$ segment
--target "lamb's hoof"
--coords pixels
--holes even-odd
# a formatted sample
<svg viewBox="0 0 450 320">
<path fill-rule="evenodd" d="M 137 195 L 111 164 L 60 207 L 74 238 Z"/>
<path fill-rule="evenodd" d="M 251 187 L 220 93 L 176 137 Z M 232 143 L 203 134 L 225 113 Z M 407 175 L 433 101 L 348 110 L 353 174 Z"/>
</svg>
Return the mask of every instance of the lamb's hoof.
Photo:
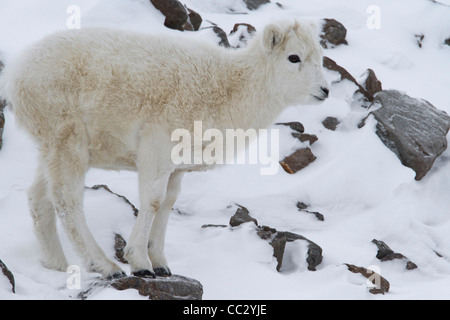
<svg viewBox="0 0 450 320">
<path fill-rule="evenodd" d="M 167 267 L 158 267 L 153 269 L 156 275 L 156 276 L 163 277 L 170 277 L 172 274 L 169 268 Z"/>
<path fill-rule="evenodd" d="M 137 277 L 144 278 L 156 278 L 155 273 L 149 270 L 141 270 L 133 272 L 132 271 L 132 275 Z"/>
<path fill-rule="evenodd" d="M 106 279 L 110 281 L 111 280 L 115 280 L 123 278 L 127 276 L 123 271 L 119 271 L 117 272 L 116 272 L 108 276 L 107 277 Z"/>
</svg>

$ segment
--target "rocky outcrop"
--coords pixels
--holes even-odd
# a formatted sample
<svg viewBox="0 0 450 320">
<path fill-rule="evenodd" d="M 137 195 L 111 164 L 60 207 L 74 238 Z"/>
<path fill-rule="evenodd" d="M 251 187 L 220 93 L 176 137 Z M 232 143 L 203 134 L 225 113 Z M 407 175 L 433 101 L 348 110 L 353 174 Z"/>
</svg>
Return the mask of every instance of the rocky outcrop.
<svg viewBox="0 0 450 320">
<path fill-rule="evenodd" d="M 306 242 L 308 249 L 306 261 L 308 265 L 308 270 L 312 271 L 316 271 L 316 268 L 323 260 L 321 247 L 312 241 L 301 235 L 286 231 L 278 231 L 274 228 L 267 226 L 260 226 L 255 218 L 251 216 L 249 211 L 246 207 L 236 204 L 237 208 L 236 213 L 230 218 L 230 227 L 237 227 L 244 223 L 254 223 L 256 227 L 255 229 L 257 234 L 260 238 L 269 242 L 273 249 L 273 257 L 275 257 L 277 261 L 276 271 L 281 272 L 282 270 L 283 260 L 285 253 L 285 249 L 287 244 L 298 240 Z M 220 225 L 203 225 L 202 228 L 218 227 L 225 228 L 228 226 Z M 227 208 L 233 208 L 231 206 Z"/>
<path fill-rule="evenodd" d="M 389 149 L 393 151 L 404 165 L 412 169 L 416 172 L 415 180 L 421 180 L 429 171 L 433 165 L 437 157 L 441 155 L 447 148 L 447 141 L 446 136 L 450 128 L 450 117 L 443 111 L 437 109 L 427 101 L 413 98 L 405 94 L 395 90 L 386 90 L 376 94 L 375 101 L 372 107 L 379 106 L 379 108 L 371 112 L 377 121 L 376 133 L 381 140 Z"/>
</svg>

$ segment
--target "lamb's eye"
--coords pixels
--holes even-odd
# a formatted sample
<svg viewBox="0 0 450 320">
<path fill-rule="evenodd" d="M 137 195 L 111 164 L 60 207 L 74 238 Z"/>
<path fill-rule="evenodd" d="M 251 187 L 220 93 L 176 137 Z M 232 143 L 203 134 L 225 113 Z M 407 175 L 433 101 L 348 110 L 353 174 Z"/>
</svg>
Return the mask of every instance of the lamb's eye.
<svg viewBox="0 0 450 320">
<path fill-rule="evenodd" d="M 291 63 L 300 63 L 301 61 L 300 57 L 297 55 L 290 55 L 288 58 Z"/>
</svg>

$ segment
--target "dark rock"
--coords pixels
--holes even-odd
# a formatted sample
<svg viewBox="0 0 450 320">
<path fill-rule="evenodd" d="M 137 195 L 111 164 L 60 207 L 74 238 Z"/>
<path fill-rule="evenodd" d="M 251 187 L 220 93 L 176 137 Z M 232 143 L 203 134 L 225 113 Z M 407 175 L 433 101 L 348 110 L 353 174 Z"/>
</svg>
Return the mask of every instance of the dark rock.
<svg viewBox="0 0 450 320">
<path fill-rule="evenodd" d="M 397 259 L 404 260 L 406 263 L 406 269 L 409 270 L 413 270 L 418 268 L 416 264 L 412 262 L 407 258 L 403 255 L 399 253 L 395 253 L 385 242 L 374 239 L 374 240 L 371 241 L 378 247 L 378 251 L 376 256 L 378 260 L 385 261 L 389 261 Z"/>
<path fill-rule="evenodd" d="M 417 46 L 418 44 L 419 48 L 422 48 L 423 44 L 423 41 L 425 37 L 423 34 L 417 34 L 415 35 Z"/>
<path fill-rule="evenodd" d="M 4 106 L 2 105 L 0 105 L 0 146 L 0 150 L 2 147 L 3 139 L 2 137 L 4 129 L 5 121 L 3 110 Z M 0 104 L 3 102 L 1 101 L 0 101 Z"/>
<path fill-rule="evenodd" d="M 231 32 L 230 33 L 230 37 L 237 37 L 239 42 L 236 46 L 234 47 L 239 48 L 247 46 L 248 40 L 249 40 L 254 36 L 256 32 L 256 28 L 253 26 L 249 24 L 243 23 L 238 23 L 236 24 L 235 24 Z"/>
<path fill-rule="evenodd" d="M 226 48 L 230 48 L 231 46 L 228 39 L 227 34 L 221 28 L 217 26 L 213 26 L 212 28 L 215 34 L 218 36 L 219 40 L 219 45 Z"/>
<path fill-rule="evenodd" d="M 198 31 L 203 21 L 203 20 L 200 14 L 193 10 L 188 8 L 188 19 L 193 28 L 193 31 Z"/>
<path fill-rule="evenodd" d="M 324 56 L 323 59 L 323 67 L 328 69 L 329 70 L 337 72 L 340 74 L 340 80 L 348 80 L 354 83 L 358 88 L 357 92 L 358 92 L 362 93 L 365 98 L 369 101 L 373 101 L 374 97 L 362 86 L 358 83 L 356 79 L 344 68 L 338 65 L 335 61 L 328 57 Z"/>
<path fill-rule="evenodd" d="M 382 91 L 382 84 L 380 80 L 379 81 L 375 73 L 372 69 L 368 69 L 366 72 L 367 75 L 365 80 L 364 81 L 363 86 L 366 91 L 371 95 L 373 96 L 378 92 Z"/>
<path fill-rule="evenodd" d="M 153 5 L 166 17 L 164 25 L 169 28 L 178 30 L 183 31 L 185 23 L 188 21 L 188 13 L 184 5 L 179 2 L 180 1 L 174 0 L 150 0 Z"/>
<path fill-rule="evenodd" d="M 299 133 L 304 133 L 305 129 L 303 125 L 299 122 L 289 122 L 285 123 L 276 123 L 276 125 L 281 125 L 288 126 L 293 130 L 298 132 Z"/>
<path fill-rule="evenodd" d="M 293 137 L 298 139 L 302 142 L 304 142 L 308 141 L 310 145 L 314 144 L 317 140 L 318 142 L 318 137 L 315 135 L 300 133 L 292 133 L 292 135 Z"/>
<path fill-rule="evenodd" d="M 237 211 L 236 212 L 231 218 L 229 222 L 230 226 L 235 227 L 248 222 L 253 222 L 257 226 L 258 224 L 256 219 L 250 216 L 248 209 L 242 206 L 238 205 Z"/>
<path fill-rule="evenodd" d="M 450 46 L 450 37 L 448 38 L 444 41 L 444 44 Z"/>
<path fill-rule="evenodd" d="M 270 240 L 270 243 L 274 250 L 273 256 L 277 259 L 277 271 L 281 271 L 285 249 L 287 242 L 293 242 L 299 240 L 306 241 L 308 245 L 307 259 L 306 259 L 308 266 L 308 270 L 312 271 L 316 271 L 316 267 L 322 262 L 323 258 L 322 253 L 322 249 L 318 245 L 306 238 L 300 235 L 290 232 L 281 232 L 267 226 L 257 227 L 257 233 L 262 239 L 266 240 Z"/>
<path fill-rule="evenodd" d="M 115 243 L 114 247 L 115 251 L 115 258 L 120 262 L 127 264 L 128 262 L 124 257 L 124 250 L 127 244 L 123 237 L 119 234 L 115 234 Z"/>
<path fill-rule="evenodd" d="M 235 33 L 238 32 L 241 27 L 244 27 L 249 34 L 253 34 L 256 33 L 256 28 L 253 26 L 249 24 L 245 23 L 236 23 L 233 28 L 231 32 L 230 31 L 230 35 Z"/>
<path fill-rule="evenodd" d="M 354 273 L 358 273 L 362 275 L 371 281 L 375 286 L 375 287 L 370 289 L 369 292 L 373 294 L 384 294 L 390 291 L 390 283 L 383 277 L 377 273 L 371 270 L 367 270 L 366 268 L 360 267 L 353 265 L 349 264 L 345 264 L 350 272 Z"/>
<path fill-rule="evenodd" d="M 447 141 L 446 136 L 450 128 L 450 117 L 443 111 L 437 109 L 427 101 L 412 98 L 407 95 L 395 90 L 385 90 L 377 94 L 374 104 L 381 105 L 381 108 L 371 112 L 374 116 L 378 123 L 376 133 L 385 145 L 397 155 L 403 165 L 413 169 L 416 173 L 415 180 L 420 180 L 428 173 L 435 161 L 447 148 Z"/>
<path fill-rule="evenodd" d="M 6 101 L 2 99 L 0 99 L 0 150 L 2 147 L 2 141 L 3 143 L 2 137 L 4 129 L 5 121 L 3 110 L 4 109 L 6 105 Z M 2 61 L 0 59 L 0 73 L 1 73 L 4 67 L 4 65 Z"/>
<path fill-rule="evenodd" d="M 303 169 L 316 160 L 316 158 L 312 152 L 310 148 L 304 148 L 298 150 L 292 154 L 281 161 L 280 163 L 284 170 L 289 174 L 293 174 Z"/>
<path fill-rule="evenodd" d="M 203 224 L 201 228 L 227 228 L 227 225 L 221 225 L 209 224 L 205 224 L 204 226 Z"/>
<path fill-rule="evenodd" d="M 309 206 L 308 205 L 302 202 L 297 202 L 297 205 L 296 205 L 299 211 L 300 211 L 312 214 L 316 216 L 316 217 L 319 221 L 323 221 L 325 220 L 323 214 L 319 213 L 320 212 L 315 212 L 307 210 L 305 210 L 309 208 Z"/>
<path fill-rule="evenodd" d="M 306 204 L 302 202 L 297 202 L 296 206 L 297 206 L 298 209 L 303 211 L 304 210 L 308 209 L 309 205 Z"/>
<path fill-rule="evenodd" d="M 139 211 L 125 196 L 115 193 L 106 185 L 95 185 L 91 187 L 85 187 L 86 189 L 91 190 L 96 190 L 103 189 L 108 192 L 122 199 L 125 203 L 129 205 L 133 211 L 135 216 L 137 217 L 139 213 Z"/>
<path fill-rule="evenodd" d="M 337 118 L 333 117 L 327 117 L 322 123 L 324 127 L 330 130 L 335 131 L 337 127 L 340 123 L 340 122 Z"/>
<path fill-rule="evenodd" d="M 324 48 L 328 48 L 329 44 L 331 47 L 343 44 L 347 45 L 348 43 L 346 39 L 347 31 L 343 24 L 339 22 L 334 19 L 324 19 L 324 23 L 322 28 L 322 32 L 320 36 L 322 39 L 320 43 Z"/>
<path fill-rule="evenodd" d="M 270 3 L 270 0 L 243 0 L 249 10 L 255 10 L 259 8 L 260 6 L 265 4 Z"/>
<path fill-rule="evenodd" d="M 257 229 L 257 235 L 264 240 L 269 240 L 273 238 L 274 234 L 276 234 L 277 230 L 273 228 L 266 226 L 259 226 Z"/>
<path fill-rule="evenodd" d="M 84 299 L 88 298 L 91 294 L 100 289 L 110 287 L 121 291 L 124 290 L 133 289 L 138 290 L 139 294 L 143 296 L 147 296 L 152 300 L 201 300 L 203 295 L 203 286 L 199 281 L 181 276 L 177 275 L 173 275 L 168 277 L 144 278 L 132 276 L 119 278 L 120 279 L 103 280 L 92 283 L 89 288 L 78 295 L 79 298 Z"/>
<path fill-rule="evenodd" d="M 287 241 L 287 238 L 285 234 L 277 232 L 270 243 L 270 244 L 273 248 L 273 256 L 276 258 L 277 262 L 276 270 L 279 272 L 281 271 L 285 249 Z"/>
<path fill-rule="evenodd" d="M 13 274 L 12 273 L 2 261 L 1 259 L 0 262 L 0 268 L 3 274 L 9 281 L 11 285 L 11 289 L 14 294 L 15 292 L 15 279 Z"/>
</svg>

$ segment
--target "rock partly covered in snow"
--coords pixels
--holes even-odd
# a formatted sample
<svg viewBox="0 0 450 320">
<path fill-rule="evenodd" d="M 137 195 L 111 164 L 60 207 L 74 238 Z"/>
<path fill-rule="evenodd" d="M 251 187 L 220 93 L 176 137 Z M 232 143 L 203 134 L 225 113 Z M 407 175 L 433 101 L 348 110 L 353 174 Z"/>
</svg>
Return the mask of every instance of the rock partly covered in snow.
<svg viewBox="0 0 450 320">
<path fill-rule="evenodd" d="M 420 180 L 428 173 L 435 161 L 447 148 L 447 141 L 446 136 L 450 128 L 450 117 L 443 111 L 437 109 L 427 101 L 413 98 L 396 90 L 386 90 L 378 93 L 375 97 L 375 101 L 372 106 L 379 106 L 381 107 L 371 112 L 378 122 L 376 133 L 386 146 L 396 154 L 401 161 L 403 165 L 413 169 L 416 173 L 415 180 Z"/>
<path fill-rule="evenodd" d="M 357 86 L 358 90 L 358 92 L 362 93 L 367 101 L 373 101 L 374 98 L 372 94 L 371 94 L 344 68 L 336 63 L 335 61 L 328 57 L 324 56 L 323 59 L 323 65 L 326 69 L 337 72 L 340 74 L 340 80 L 348 80 L 352 82 Z M 381 87 L 381 82 L 380 85 Z"/>
<path fill-rule="evenodd" d="M 358 274 L 360 274 L 369 280 L 374 286 L 370 289 L 369 290 L 370 293 L 375 294 L 384 294 L 390 291 L 390 284 L 388 280 L 387 280 L 379 274 L 371 270 L 369 270 L 365 268 L 350 264 L 345 264 L 350 272 Z"/>
<path fill-rule="evenodd" d="M 103 288 L 113 288 L 120 291 L 124 290 L 133 289 L 138 290 L 140 295 L 149 297 L 152 300 L 201 300 L 203 295 L 203 285 L 197 280 L 177 275 L 173 275 L 169 277 L 144 278 L 132 276 L 128 277 L 124 277 L 117 279 L 96 281 L 90 284 L 89 288 L 78 295 L 79 299 L 87 299 L 89 296 Z"/>
<path fill-rule="evenodd" d="M 377 246 L 378 250 L 376 257 L 382 262 L 387 261 L 395 260 L 397 259 L 405 261 L 406 269 L 409 270 L 413 270 L 418 268 L 416 264 L 411 261 L 402 254 L 394 252 L 385 242 L 378 240 L 375 239 L 371 241 Z"/>
<path fill-rule="evenodd" d="M 323 259 L 322 252 L 322 248 L 315 243 L 301 235 L 296 234 L 291 232 L 283 231 L 277 231 L 276 229 L 266 226 L 262 226 L 257 228 L 257 233 L 261 238 L 266 240 L 270 240 L 270 245 L 273 247 L 274 251 L 273 255 L 276 259 L 278 263 L 276 268 L 278 272 L 282 271 L 283 260 L 287 243 L 297 241 L 297 240 L 306 241 L 308 249 L 306 262 L 307 262 L 309 271 L 316 271 L 316 267 L 321 264 Z"/>
<path fill-rule="evenodd" d="M 241 225 L 242 223 L 251 222 L 255 223 L 257 227 L 258 223 L 256 219 L 250 216 L 248 209 L 242 206 L 238 205 L 237 204 L 238 207 L 235 214 L 232 216 L 229 223 L 231 227 L 235 227 Z"/>
<path fill-rule="evenodd" d="M 253 26 L 249 24 L 245 23 L 236 23 L 230 33 L 229 36 L 230 41 L 234 38 L 236 43 L 232 47 L 239 48 L 246 47 L 249 40 L 253 38 L 256 33 L 256 28 Z"/>
<path fill-rule="evenodd" d="M 169 28 L 182 31 L 186 30 L 191 31 L 195 31 L 199 29 L 202 22 L 202 18 L 198 13 L 193 10 L 186 7 L 180 2 L 177 0 L 150 0 L 154 7 L 160 11 L 166 17 L 164 25 Z"/>
<path fill-rule="evenodd" d="M 245 4 L 249 10 L 255 10 L 259 8 L 262 5 L 270 3 L 270 0 L 243 0 Z"/>
<path fill-rule="evenodd" d="M 15 292 L 15 279 L 12 273 L 2 261 L 1 259 L 0 261 L 0 269 L 5 277 L 8 279 L 11 285 L 11 290 L 14 294 Z"/>
<path fill-rule="evenodd" d="M 3 110 L 6 105 L 6 101 L 0 99 L 0 150 L 2 147 L 2 138 L 5 122 L 5 120 Z M 4 65 L 1 60 L 0 63 L 0 74 L 4 66 Z"/>
</svg>

